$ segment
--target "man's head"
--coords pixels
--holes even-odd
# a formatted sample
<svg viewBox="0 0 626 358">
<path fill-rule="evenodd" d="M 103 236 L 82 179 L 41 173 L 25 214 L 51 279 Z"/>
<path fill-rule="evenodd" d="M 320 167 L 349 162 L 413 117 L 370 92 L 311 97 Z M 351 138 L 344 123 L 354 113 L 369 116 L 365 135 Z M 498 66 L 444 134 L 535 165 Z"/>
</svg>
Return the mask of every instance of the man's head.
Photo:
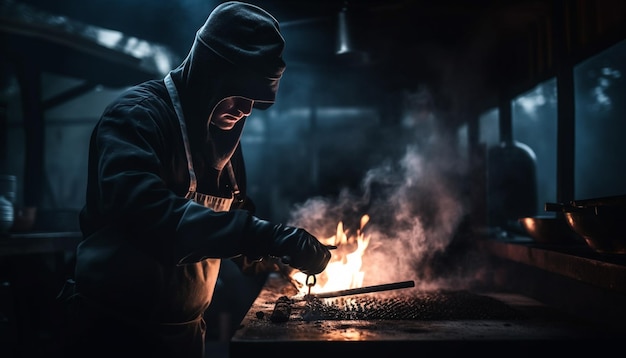
<svg viewBox="0 0 626 358">
<path fill-rule="evenodd" d="M 255 108 L 267 109 L 275 100 L 280 80 L 285 68 L 285 63 L 282 57 L 285 42 L 280 32 L 277 20 L 270 14 L 257 6 L 241 2 L 231 1 L 217 6 L 209 16 L 204 25 L 196 33 L 196 45 L 206 47 L 233 66 L 232 77 L 223 83 L 224 96 L 238 96 L 248 98 L 254 101 Z"/>
</svg>

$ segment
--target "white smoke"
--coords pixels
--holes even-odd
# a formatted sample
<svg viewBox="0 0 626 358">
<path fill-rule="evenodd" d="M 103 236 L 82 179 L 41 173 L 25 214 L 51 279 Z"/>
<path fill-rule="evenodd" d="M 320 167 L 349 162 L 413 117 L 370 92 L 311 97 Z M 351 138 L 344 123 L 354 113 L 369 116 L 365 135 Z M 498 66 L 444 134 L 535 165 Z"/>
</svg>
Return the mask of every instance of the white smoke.
<svg viewBox="0 0 626 358">
<path fill-rule="evenodd" d="M 291 214 L 291 223 L 305 228 L 319 237 L 331 237 L 339 221 L 346 222 L 345 229 L 354 235 L 358 227 L 355 223 L 366 213 L 371 219 L 363 231 L 372 237 L 363 257 L 366 285 L 409 280 L 414 280 L 422 288 L 441 284 L 438 277 L 434 277 L 429 266 L 433 257 L 444 252 L 453 239 L 466 210 L 459 184 L 450 173 L 445 171 L 441 163 L 449 158 L 433 160 L 421 154 L 416 146 L 407 146 L 404 156 L 395 163 L 388 161 L 368 171 L 362 181 L 362 192 L 358 194 L 344 189 L 337 198 L 312 198 L 297 206 Z"/>
<path fill-rule="evenodd" d="M 467 173 L 468 163 L 460 153 L 456 128 L 449 129 L 441 126 L 445 114 L 437 113 L 434 97 L 427 88 L 421 87 L 415 92 L 406 93 L 401 119 L 398 126 L 386 134 L 382 129 L 376 133 L 377 141 L 370 143 L 376 152 L 376 160 L 361 180 L 359 190 L 343 189 L 336 198 L 314 197 L 295 207 L 291 214 L 290 223 L 305 228 L 318 237 L 328 239 L 336 233 L 338 222 L 342 222 L 348 237 L 355 234 L 362 216 L 366 214 L 371 218 L 363 231 L 372 238 L 363 256 L 364 285 L 414 280 L 418 289 L 436 289 L 469 287 L 489 272 L 483 256 L 466 245 L 468 226 L 468 198 L 472 189 Z M 448 255 L 452 250 L 456 254 Z"/>
</svg>

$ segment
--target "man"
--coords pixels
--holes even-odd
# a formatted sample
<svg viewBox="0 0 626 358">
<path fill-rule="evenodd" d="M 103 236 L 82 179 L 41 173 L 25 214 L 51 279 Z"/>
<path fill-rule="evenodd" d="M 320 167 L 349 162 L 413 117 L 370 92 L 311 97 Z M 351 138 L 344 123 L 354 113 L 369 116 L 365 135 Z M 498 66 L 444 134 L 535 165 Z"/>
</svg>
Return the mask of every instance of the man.
<svg viewBox="0 0 626 358">
<path fill-rule="evenodd" d="M 246 180 L 240 138 L 246 118 L 254 108 L 265 109 L 273 104 L 285 64 L 282 58 L 284 43 L 277 21 L 260 7 L 240 2 L 228 2 L 217 6 L 199 30 L 187 58 L 162 80 L 149 81 L 131 88 L 107 107 L 93 131 L 90 144 L 86 204 L 79 217 L 84 239 L 76 250 L 75 291 L 71 301 L 77 330 L 70 353 L 86 357 L 124 355 L 129 352 L 147 357 L 203 357 L 206 327 L 202 316 L 212 300 L 221 264 L 231 258 L 248 263 L 264 258 L 276 257 L 306 274 L 317 274 L 324 270 L 331 256 L 329 250 L 304 229 L 271 223 L 253 216 L 253 204 L 246 195 Z"/>
</svg>

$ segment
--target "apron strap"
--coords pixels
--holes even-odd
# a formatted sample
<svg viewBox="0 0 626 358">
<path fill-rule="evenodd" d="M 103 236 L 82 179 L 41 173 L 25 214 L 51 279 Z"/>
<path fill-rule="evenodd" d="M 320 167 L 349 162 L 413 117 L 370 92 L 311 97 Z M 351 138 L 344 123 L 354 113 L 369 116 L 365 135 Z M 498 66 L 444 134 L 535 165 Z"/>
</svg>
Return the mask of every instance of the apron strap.
<svg viewBox="0 0 626 358">
<path fill-rule="evenodd" d="M 181 104 L 179 99 L 177 90 L 173 82 L 169 73 L 168 73 L 164 79 L 165 84 L 171 99 L 180 125 L 187 161 L 190 178 L 189 192 L 196 192 L 197 188 L 197 181 L 195 173 L 193 166 L 192 158 L 187 135 L 186 125 L 184 120 L 184 116 Z"/>
<path fill-rule="evenodd" d="M 195 174 L 189 142 L 182 107 L 179 99 L 178 92 L 169 73 L 165 76 L 164 81 L 175 110 L 180 126 L 187 160 L 189 176 L 190 176 L 190 181 L 187 198 L 194 199 L 197 191 L 197 179 Z M 233 169 L 230 159 L 227 164 L 227 168 L 230 180 L 233 187 L 233 198 L 240 203 L 243 202 Z"/>
</svg>

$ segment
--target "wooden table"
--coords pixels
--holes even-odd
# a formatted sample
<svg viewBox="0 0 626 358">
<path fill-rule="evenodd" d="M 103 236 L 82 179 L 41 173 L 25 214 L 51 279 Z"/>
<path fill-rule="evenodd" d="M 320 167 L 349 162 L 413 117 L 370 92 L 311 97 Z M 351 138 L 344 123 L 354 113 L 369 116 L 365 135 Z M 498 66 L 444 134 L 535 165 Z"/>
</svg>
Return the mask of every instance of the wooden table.
<svg viewBox="0 0 626 358">
<path fill-rule="evenodd" d="M 527 238 L 521 237 L 514 237 L 507 240 L 486 239 L 478 241 L 478 245 L 486 251 L 496 257 L 532 267 L 604 289 L 626 294 L 626 255 L 608 254 L 602 254 L 595 252 L 583 244 L 570 244 L 552 245 L 537 243 Z"/>
</svg>

